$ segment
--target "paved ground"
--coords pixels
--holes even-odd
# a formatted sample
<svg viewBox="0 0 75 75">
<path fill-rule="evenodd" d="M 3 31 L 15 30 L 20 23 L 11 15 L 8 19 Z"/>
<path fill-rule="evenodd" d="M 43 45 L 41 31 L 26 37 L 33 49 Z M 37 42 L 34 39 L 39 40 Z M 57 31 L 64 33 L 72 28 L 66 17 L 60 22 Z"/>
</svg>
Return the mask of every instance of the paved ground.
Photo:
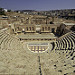
<svg viewBox="0 0 75 75">
<path fill-rule="evenodd" d="M 51 39 L 49 38 L 53 39 L 54 38 L 55 39 L 56 38 L 54 34 L 52 33 L 48 33 L 50 34 L 24 34 L 26 35 L 22 34 L 17 35 L 18 38 L 27 39 Z"/>
</svg>

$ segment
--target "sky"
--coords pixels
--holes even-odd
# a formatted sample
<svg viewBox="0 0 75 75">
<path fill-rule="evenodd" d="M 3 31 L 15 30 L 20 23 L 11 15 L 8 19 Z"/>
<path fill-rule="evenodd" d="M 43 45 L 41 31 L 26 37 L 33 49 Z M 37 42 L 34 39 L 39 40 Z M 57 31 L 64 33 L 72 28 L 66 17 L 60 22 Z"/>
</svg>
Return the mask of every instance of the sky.
<svg viewBox="0 0 75 75">
<path fill-rule="evenodd" d="M 75 0 L 0 0 L 0 7 L 13 10 L 35 10 L 39 11 L 50 10 L 54 10 L 67 9 L 75 9 Z"/>
</svg>

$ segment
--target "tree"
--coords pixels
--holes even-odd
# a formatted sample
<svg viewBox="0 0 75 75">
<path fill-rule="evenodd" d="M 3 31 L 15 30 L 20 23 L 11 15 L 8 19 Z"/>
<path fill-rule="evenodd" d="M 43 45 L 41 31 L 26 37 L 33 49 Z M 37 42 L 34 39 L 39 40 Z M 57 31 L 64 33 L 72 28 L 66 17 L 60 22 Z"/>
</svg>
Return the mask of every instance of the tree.
<svg viewBox="0 0 75 75">
<path fill-rule="evenodd" d="M 8 12 L 11 12 L 11 10 L 8 10 Z"/>
<path fill-rule="evenodd" d="M 57 36 L 61 36 L 71 31 L 72 30 L 67 29 L 65 24 L 61 24 L 57 29 L 56 34 Z"/>
<path fill-rule="evenodd" d="M 0 8 L 0 15 L 5 15 L 5 13 L 3 9 L 4 8 Z"/>
<path fill-rule="evenodd" d="M 66 25 L 65 24 L 61 24 L 57 29 L 56 31 L 56 35 L 61 36 L 62 36 L 66 27 Z"/>
<path fill-rule="evenodd" d="M 50 23 L 50 24 L 54 24 L 52 20 Z"/>
<path fill-rule="evenodd" d="M 3 11 L 3 8 L 0 8 L 0 11 Z"/>
</svg>

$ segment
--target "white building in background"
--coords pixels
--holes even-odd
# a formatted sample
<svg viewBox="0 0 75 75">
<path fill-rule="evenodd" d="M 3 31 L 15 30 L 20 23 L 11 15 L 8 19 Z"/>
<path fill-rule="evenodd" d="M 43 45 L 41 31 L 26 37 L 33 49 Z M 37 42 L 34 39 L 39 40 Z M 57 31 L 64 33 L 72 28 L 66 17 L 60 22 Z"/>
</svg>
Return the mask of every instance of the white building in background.
<svg viewBox="0 0 75 75">
<path fill-rule="evenodd" d="M 6 12 L 9 10 L 5 9 L 3 10 Z"/>
</svg>

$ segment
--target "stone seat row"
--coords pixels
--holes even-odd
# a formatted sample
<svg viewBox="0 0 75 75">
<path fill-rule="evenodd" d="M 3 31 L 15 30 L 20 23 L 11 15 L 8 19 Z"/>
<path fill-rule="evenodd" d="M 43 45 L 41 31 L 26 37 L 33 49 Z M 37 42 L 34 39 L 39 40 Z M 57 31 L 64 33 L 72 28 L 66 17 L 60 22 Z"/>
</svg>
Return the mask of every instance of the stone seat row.
<svg viewBox="0 0 75 75">
<path fill-rule="evenodd" d="M 55 50 L 74 50 L 75 46 L 75 32 L 73 32 L 69 33 L 69 34 L 64 36 L 64 37 L 57 39 L 55 43 Z"/>
<path fill-rule="evenodd" d="M 55 52 L 60 54 L 61 57 L 61 54 L 64 54 L 66 58 L 66 60 L 74 60 L 75 62 L 75 32 L 70 32 L 63 37 L 61 37 L 58 39 L 57 40 L 55 43 Z"/>
<path fill-rule="evenodd" d="M 11 49 L 20 49 L 21 48 L 20 43 L 20 41 L 16 38 L 13 36 L 8 34 L 4 31 L 5 32 L 0 31 L 0 48 L 1 50 L 6 49 L 6 50 Z"/>
</svg>

